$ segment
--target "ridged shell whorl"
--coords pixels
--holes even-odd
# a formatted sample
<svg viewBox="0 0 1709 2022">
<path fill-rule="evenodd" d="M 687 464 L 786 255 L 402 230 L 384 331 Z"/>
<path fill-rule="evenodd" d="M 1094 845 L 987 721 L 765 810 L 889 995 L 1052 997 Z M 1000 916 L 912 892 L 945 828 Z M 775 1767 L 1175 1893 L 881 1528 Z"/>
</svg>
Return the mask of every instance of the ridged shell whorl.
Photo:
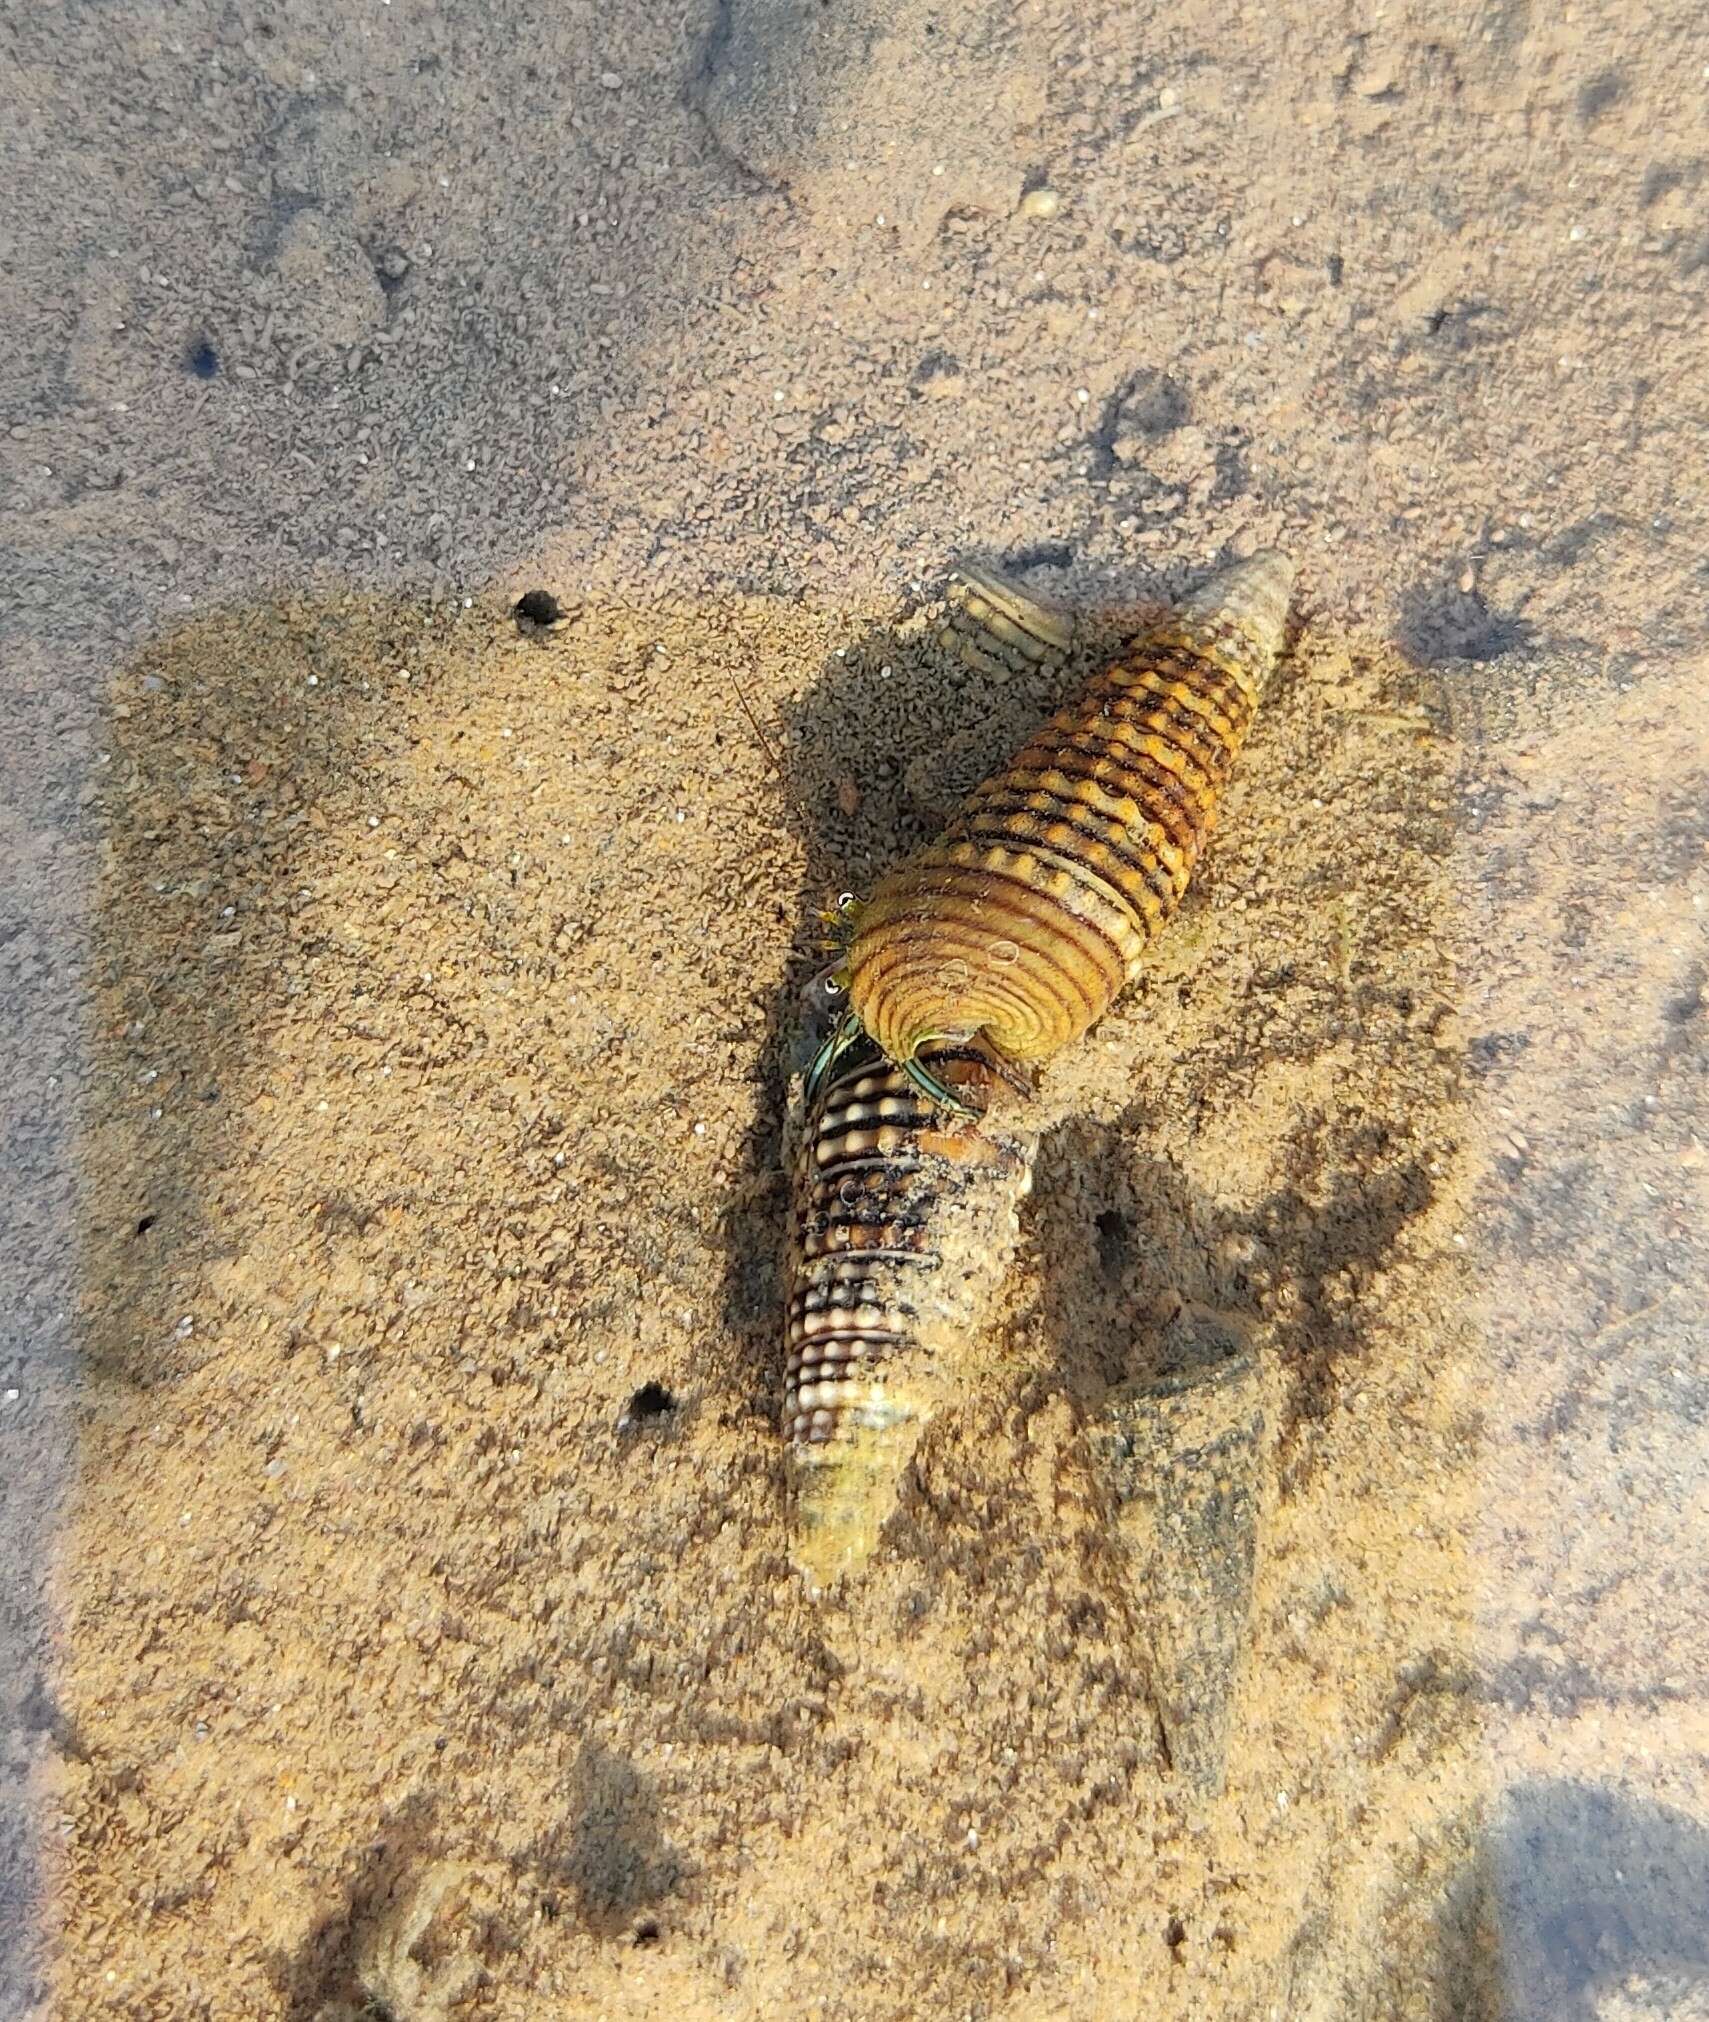
<svg viewBox="0 0 1709 2022">
<path fill-rule="evenodd" d="M 1072 617 L 1035 601 L 1000 573 L 965 562 L 951 577 L 948 587 L 949 616 L 939 632 L 939 641 L 976 671 L 1000 677 L 1038 667 L 1061 668 L 1073 644 Z"/>
<path fill-rule="evenodd" d="M 956 1049 L 928 1056 L 932 1070 L 971 1114 L 947 1113 L 864 1043 L 835 1069 L 809 1112 L 797 1178 L 790 1263 L 784 1432 L 790 1457 L 796 1563 L 820 1589 L 863 1564 L 872 1550 L 925 1428 L 940 1406 L 965 1388 L 965 1358 L 981 1337 L 1017 1240 L 1017 1208 L 1030 1183 L 1036 1138 L 1013 1112 L 1012 1093 L 977 1052 Z"/>
<path fill-rule="evenodd" d="M 1058 713 L 1011 762 L 979 786 L 940 838 L 884 876 L 859 914 L 846 965 L 850 1006 L 891 1061 L 910 1061 L 925 1047 L 983 1037 L 1012 1060 L 1043 1060 L 1084 1033 L 1124 987 L 1146 947 L 1180 902 L 1212 821 L 1216 804 L 1282 646 L 1294 569 L 1285 556 L 1267 551 L 1219 573 L 1130 645 L 1078 700 Z"/>
</svg>

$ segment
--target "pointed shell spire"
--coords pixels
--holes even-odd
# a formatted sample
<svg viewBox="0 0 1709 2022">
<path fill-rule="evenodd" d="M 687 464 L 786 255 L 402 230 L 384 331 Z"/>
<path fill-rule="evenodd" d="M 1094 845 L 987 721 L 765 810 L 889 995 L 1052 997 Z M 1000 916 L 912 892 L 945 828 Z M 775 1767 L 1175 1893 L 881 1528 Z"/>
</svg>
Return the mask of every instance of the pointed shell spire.
<svg viewBox="0 0 1709 2022">
<path fill-rule="evenodd" d="M 1119 995 L 1151 941 L 1180 903 L 1230 770 L 1282 649 L 1294 567 L 1284 556 L 1267 551 L 1217 573 L 1130 645 L 1078 700 L 1061 710 L 1010 763 L 979 786 L 940 838 L 884 876 L 863 909 L 847 956 L 849 1003 L 866 1031 L 890 1060 L 901 1064 L 934 1046 L 978 1040 L 1012 1061 L 1042 1060 L 1082 1035 Z"/>
</svg>

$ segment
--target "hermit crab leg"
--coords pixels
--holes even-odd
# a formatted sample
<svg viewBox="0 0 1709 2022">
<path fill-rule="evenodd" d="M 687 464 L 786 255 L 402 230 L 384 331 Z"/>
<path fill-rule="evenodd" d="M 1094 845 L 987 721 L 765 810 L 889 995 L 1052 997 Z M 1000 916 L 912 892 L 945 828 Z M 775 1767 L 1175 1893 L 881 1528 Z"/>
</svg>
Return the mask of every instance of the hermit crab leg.
<svg viewBox="0 0 1709 2022">
<path fill-rule="evenodd" d="M 851 1010 L 845 1010 L 830 1034 L 819 1049 L 805 1077 L 804 1100 L 810 1106 L 816 1099 L 827 1077 L 842 1057 L 865 1037 L 864 1029 L 857 1015 Z"/>
<path fill-rule="evenodd" d="M 916 1054 L 898 1064 L 909 1082 L 937 1106 L 955 1116 L 970 1117 L 979 1113 L 957 1099 L 944 1084 L 925 1067 L 919 1055 Z"/>
</svg>

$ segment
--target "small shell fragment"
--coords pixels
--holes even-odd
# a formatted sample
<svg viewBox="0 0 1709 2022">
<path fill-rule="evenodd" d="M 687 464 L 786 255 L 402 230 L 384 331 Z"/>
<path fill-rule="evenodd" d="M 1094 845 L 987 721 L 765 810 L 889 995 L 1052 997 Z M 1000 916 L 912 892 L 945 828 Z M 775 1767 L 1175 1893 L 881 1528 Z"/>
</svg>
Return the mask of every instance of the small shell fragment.
<svg viewBox="0 0 1709 2022">
<path fill-rule="evenodd" d="M 1020 673 L 1039 668 L 1058 669 L 1064 665 L 1073 642 L 1073 618 L 1036 601 L 1000 573 L 965 563 L 952 575 L 948 589 L 949 614 L 939 633 L 939 642 L 975 671 L 992 677 Z"/>
</svg>

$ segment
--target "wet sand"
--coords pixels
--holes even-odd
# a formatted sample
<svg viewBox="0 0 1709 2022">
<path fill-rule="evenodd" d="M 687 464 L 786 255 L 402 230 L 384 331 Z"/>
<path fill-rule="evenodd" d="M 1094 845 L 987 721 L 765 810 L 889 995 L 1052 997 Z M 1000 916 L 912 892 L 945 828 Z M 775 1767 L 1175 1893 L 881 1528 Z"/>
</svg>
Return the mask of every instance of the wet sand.
<svg viewBox="0 0 1709 2022">
<path fill-rule="evenodd" d="M 1701 592 L 1703 37 L 1691 14 L 1551 23 L 1515 9 L 1024 14 L 974 26 L 915 7 L 462 18 L 399 3 L 370 18 L 41 14 L 15 31 L 12 291 L 25 334 L 0 369 L 6 538 L 7 1288 L 0 1460 L 20 1580 L 4 1617 L 9 2013 L 132 2016 L 1679 2016 L 1705 2000 L 1704 1351 L 1709 721 Z M 1084 661 L 1224 554 L 1276 540 L 1301 557 L 1300 630 L 1187 906 L 1139 987 L 1039 1088 L 1040 1172 L 1007 1302 L 862 1584 L 812 1605 L 789 1573 L 777 1416 L 788 1119 L 825 899 L 866 884 L 1055 698 L 980 686 L 933 639 L 947 567 L 978 555 L 1085 613 Z M 1240 1407 L 1155 1400 L 1201 1336 L 1238 1346 Z M 1124 1504 L 1101 1431 L 1137 1395 L 1156 1462 Z M 1218 1410 L 1242 1488 L 1203 1516 L 1190 1456 Z M 1183 1582 L 1183 1534 L 1237 1570 L 1214 1589 Z M 510 606 L 538 586 L 568 621 L 528 635 Z"/>
</svg>

